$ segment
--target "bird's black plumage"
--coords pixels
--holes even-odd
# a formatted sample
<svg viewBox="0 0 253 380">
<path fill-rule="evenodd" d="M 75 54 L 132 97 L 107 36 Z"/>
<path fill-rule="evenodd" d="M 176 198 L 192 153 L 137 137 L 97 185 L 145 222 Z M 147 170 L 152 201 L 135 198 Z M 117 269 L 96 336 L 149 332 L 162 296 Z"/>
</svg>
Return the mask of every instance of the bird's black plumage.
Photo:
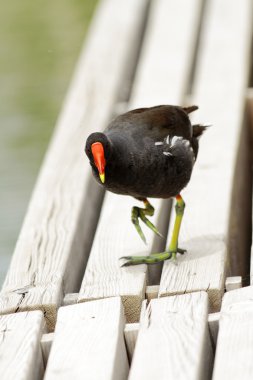
<svg viewBox="0 0 253 380">
<path fill-rule="evenodd" d="M 106 189 L 115 193 L 129 195 L 139 199 L 152 198 L 168 198 L 177 195 L 189 182 L 198 151 L 198 139 L 206 128 L 200 125 L 192 126 L 187 114 L 199 108 L 195 105 L 187 108 L 168 105 L 162 105 L 154 107 L 132 110 L 117 117 L 110 123 L 103 133 L 94 133 L 89 136 L 86 143 L 86 153 L 90 161 L 95 178 L 101 184 L 96 166 L 95 166 L 90 146 L 95 142 L 101 142 L 104 148 L 106 164 L 105 171 L 105 181 L 104 185 Z"/>
</svg>

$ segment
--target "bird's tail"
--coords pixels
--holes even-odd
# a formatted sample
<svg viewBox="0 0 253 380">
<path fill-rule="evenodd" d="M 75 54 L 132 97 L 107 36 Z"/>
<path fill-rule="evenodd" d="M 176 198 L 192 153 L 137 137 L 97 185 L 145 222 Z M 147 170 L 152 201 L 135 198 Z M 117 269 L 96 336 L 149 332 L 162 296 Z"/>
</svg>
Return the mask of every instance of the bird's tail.
<svg viewBox="0 0 253 380">
<path fill-rule="evenodd" d="M 199 107 L 195 105 L 194 105 L 187 107 L 183 107 L 183 110 L 188 114 L 198 109 Z"/>
<path fill-rule="evenodd" d="M 198 138 L 200 137 L 207 128 L 211 126 L 211 124 L 196 124 L 192 126 L 193 132 L 193 137 Z"/>
</svg>

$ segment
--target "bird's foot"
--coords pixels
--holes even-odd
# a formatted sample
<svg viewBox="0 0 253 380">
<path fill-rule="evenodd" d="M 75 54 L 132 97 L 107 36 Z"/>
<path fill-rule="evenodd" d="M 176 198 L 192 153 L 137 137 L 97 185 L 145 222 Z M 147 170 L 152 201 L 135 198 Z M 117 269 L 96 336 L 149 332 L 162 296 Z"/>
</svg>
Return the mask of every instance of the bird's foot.
<svg viewBox="0 0 253 380">
<path fill-rule="evenodd" d="M 131 218 L 134 225 L 139 235 L 146 245 L 146 239 L 142 230 L 139 223 L 139 217 L 143 222 L 149 228 L 156 234 L 161 237 L 162 237 L 162 235 L 158 230 L 156 227 L 145 215 L 149 215 L 152 216 L 154 212 L 154 208 L 148 203 L 148 206 L 144 209 L 134 206 L 132 209 L 132 216 Z"/>
<path fill-rule="evenodd" d="M 175 264 L 177 264 L 176 254 L 178 253 L 182 254 L 187 253 L 185 249 L 176 248 L 178 249 L 175 251 L 170 250 L 160 253 L 154 253 L 148 256 L 126 256 L 119 258 L 126 261 L 121 265 L 121 267 L 125 267 L 134 265 L 145 264 L 155 264 L 159 262 L 162 262 L 167 260 L 172 259 Z"/>
</svg>

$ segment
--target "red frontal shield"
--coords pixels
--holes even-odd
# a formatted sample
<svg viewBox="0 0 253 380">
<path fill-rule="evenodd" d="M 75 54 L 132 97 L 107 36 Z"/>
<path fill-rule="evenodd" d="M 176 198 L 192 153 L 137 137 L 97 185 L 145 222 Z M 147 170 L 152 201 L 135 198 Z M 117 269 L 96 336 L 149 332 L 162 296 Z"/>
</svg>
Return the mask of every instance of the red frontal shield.
<svg viewBox="0 0 253 380">
<path fill-rule="evenodd" d="M 94 160 L 94 162 L 98 170 L 99 174 L 104 174 L 105 165 L 106 163 L 104 155 L 104 149 L 102 143 L 98 142 L 96 142 L 91 145 L 91 149 Z"/>
</svg>

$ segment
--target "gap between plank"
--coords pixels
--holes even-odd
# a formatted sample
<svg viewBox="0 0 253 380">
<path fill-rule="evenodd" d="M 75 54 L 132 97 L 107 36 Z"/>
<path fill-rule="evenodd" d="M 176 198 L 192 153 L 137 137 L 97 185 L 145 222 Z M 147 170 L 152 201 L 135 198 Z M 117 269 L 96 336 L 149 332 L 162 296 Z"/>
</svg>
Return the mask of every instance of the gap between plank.
<svg viewBox="0 0 253 380">
<path fill-rule="evenodd" d="M 244 286 L 249 284 L 250 262 L 251 239 L 252 231 L 252 148 L 252 144 L 250 136 L 250 125 L 247 110 L 247 105 L 246 103 L 241 129 L 237 150 L 236 161 L 232 189 L 232 193 L 230 210 L 228 238 L 228 248 L 229 274 L 232 276 L 242 276 Z"/>
</svg>

